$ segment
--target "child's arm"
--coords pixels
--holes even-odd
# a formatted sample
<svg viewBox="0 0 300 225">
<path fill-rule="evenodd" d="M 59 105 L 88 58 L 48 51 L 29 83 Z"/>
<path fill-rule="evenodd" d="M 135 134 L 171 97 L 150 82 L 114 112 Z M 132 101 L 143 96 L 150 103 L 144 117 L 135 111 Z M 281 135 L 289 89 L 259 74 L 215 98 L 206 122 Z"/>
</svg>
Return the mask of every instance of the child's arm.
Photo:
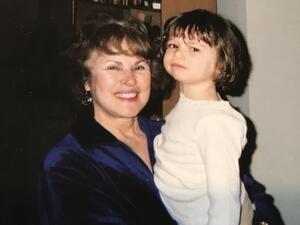
<svg viewBox="0 0 300 225">
<path fill-rule="evenodd" d="M 209 224 L 235 225 L 239 224 L 240 210 L 241 205 L 240 200 L 240 189 L 241 183 L 239 173 L 239 166 L 238 161 L 243 147 L 245 143 L 246 126 L 244 122 L 228 115 L 213 115 L 203 119 L 199 125 L 199 132 L 200 143 L 199 147 L 205 163 L 207 175 L 207 191 L 210 204 L 208 214 L 209 212 Z"/>
</svg>

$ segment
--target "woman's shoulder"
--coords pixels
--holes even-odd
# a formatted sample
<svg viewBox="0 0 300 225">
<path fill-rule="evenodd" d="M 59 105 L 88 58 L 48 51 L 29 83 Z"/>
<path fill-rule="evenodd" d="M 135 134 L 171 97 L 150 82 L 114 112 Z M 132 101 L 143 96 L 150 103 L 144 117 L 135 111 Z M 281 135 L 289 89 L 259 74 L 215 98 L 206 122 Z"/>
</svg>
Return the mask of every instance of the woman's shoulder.
<svg viewBox="0 0 300 225">
<path fill-rule="evenodd" d="M 46 170 L 59 165 L 62 166 L 64 163 L 69 162 L 72 157 L 77 154 L 80 154 L 80 146 L 76 139 L 71 133 L 69 133 L 64 137 L 55 145 L 49 150 L 44 159 L 43 164 L 43 168 Z"/>
</svg>

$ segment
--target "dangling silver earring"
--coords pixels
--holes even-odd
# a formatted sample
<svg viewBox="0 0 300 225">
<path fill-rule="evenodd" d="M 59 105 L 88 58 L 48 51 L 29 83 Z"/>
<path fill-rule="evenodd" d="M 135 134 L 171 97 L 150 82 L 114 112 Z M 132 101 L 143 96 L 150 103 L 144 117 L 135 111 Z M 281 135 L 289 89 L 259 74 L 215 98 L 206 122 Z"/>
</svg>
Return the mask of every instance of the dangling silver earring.
<svg viewBox="0 0 300 225">
<path fill-rule="evenodd" d="M 87 106 L 91 104 L 92 102 L 92 100 L 90 92 L 86 91 L 85 94 L 84 99 L 81 100 L 82 105 Z"/>
</svg>

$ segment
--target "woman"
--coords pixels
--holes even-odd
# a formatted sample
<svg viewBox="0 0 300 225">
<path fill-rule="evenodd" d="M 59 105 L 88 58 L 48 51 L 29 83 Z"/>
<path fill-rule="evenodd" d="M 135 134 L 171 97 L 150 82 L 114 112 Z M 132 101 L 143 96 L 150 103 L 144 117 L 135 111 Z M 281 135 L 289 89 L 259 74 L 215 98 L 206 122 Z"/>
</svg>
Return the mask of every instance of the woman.
<svg viewBox="0 0 300 225">
<path fill-rule="evenodd" d="M 160 200 L 158 192 L 154 184 L 153 175 L 154 154 L 152 145 L 153 139 L 160 131 L 161 124 L 138 116 L 148 101 L 150 93 L 152 68 L 150 58 L 151 52 L 146 30 L 143 24 L 133 19 L 117 19 L 103 13 L 83 26 L 79 41 L 70 49 L 69 54 L 76 60 L 80 74 L 77 78 L 77 85 L 73 86 L 73 92 L 79 95 L 83 104 L 92 106 L 92 114 L 79 118 L 70 133 L 64 138 L 49 152 L 44 161 L 41 179 L 41 224 L 66 225 L 119 224 L 165 224 L 174 224 Z"/>
</svg>

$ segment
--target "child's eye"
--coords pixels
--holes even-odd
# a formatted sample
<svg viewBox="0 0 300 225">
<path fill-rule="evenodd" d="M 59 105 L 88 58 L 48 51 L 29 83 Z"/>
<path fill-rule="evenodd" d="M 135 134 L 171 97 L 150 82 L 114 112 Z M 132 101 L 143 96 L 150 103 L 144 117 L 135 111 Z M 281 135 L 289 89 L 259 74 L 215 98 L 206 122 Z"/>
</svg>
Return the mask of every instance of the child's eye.
<svg viewBox="0 0 300 225">
<path fill-rule="evenodd" d="M 192 47 L 190 48 L 192 52 L 199 52 L 200 50 L 201 49 L 194 47 Z"/>
<path fill-rule="evenodd" d="M 167 48 L 173 48 L 174 49 L 179 47 L 175 44 L 171 43 L 167 45 Z"/>
</svg>

